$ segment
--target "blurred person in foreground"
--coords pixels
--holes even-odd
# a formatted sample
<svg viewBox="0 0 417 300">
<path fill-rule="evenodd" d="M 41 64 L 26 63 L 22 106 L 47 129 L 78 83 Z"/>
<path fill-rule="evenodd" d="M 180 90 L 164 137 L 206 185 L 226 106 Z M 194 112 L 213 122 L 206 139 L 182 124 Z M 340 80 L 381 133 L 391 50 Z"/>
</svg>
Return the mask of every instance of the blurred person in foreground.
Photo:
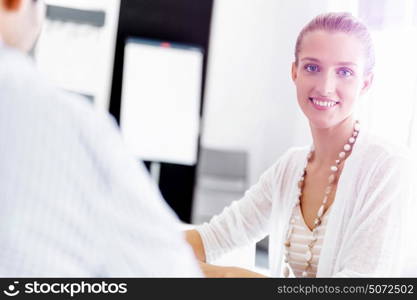
<svg viewBox="0 0 417 300">
<path fill-rule="evenodd" d="M 68 95 L 49 85 L 37 72 L 32 61 L 25 53 L 31 49 L 40 31 L 45 8 L 41 0 L 0 0 L 0 202 L 0 277 L 114 277 L 197 277 L 202 275 L 195 259 L 179 228 L 179 220 L 163 201 L 156 187 L 152 184 L 145 171 L 127 152 L 123 145 L 114 121 L 107 115 L 93 111 L 92 107 L 83 99 Z"/>
</svg>

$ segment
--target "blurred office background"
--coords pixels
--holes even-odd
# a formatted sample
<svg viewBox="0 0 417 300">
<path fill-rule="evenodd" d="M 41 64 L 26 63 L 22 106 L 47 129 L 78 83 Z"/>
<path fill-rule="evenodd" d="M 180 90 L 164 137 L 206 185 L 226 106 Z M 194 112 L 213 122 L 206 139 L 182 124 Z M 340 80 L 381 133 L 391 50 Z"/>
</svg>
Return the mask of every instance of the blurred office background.
<svg viewBox="0 0 417 300">
<path fill-rule="evenodd" d="M 240 198 L 248 187 L 256 182 L 260 175 L 289 147 L 311 143 L 308 125 L 297 105 L 295 90 L 289 75 L 295 41 L 300 30 L 309 20 L 318 14 L 330 11 L 347 11 L 363 19 L 371 29 L 376 47 L 376 64 L 374 85 L 371 91 L 358 107 L 358 114 L 363 124 L 377 133 L 417 151 L 417 0 L 217 0 L 206 2 L 207 8 L 197 7 L 199 0 L 189 5 L 183 0 L 121 0 L 46 0 L 48 6 L 48 18 L 35 51 L 35 57 L 41 70 L 59 86 L 68 91 L 84 95 L 100 110 L 111 110 L 114 101 L 120 101 L 116 109 L 123 134 L 133 153 L 146 162 L 154 179 L 178 180 L 178 169 L 183 165 L 190 168 L 187 184 L 191 185 L 191 196 L 182 219 L 195 224 L 207 221 L 232 201 Z M 126 26 L 123 9 L 135 2 L 140 3 L 142 17 L 157 2 L 159 11 L 165 9 L 166 22 L 175 22 L 174 16 L 169 18 L 171 11 L 182 18 L 193 20 L 192 11 L 203 14 L 209 23 L 209 29 L 199 40 L 197 28 L 206 28 L 202 24 L 190 29 L 190 40 L 184 35 L 149 29 L 145 32 L 157 32 L 156 36 L 136 34 L 125 41 L 123 63 L 120 68 L 116 46 L 120 41 L 121 27 Z M 256 265 L 262 268 L 267 266 L 266 241 L 262 241 L 258 246 Z M 162 76 L 150 76 L 154 67 L 163 72 L 165 64 L 172 69 L 171 77 L 163 82 L 150 82 Z M 140 153 L 140 143 L 147 139 L 147 130 L 151 132 L 156 146 Z M 115 100 L 114 71 L 123 68 L 122 84 Z M 157 141 L 158 137 L 172 138 L 172 132 L 167 129 L 182 131 L 168 144 Z M 147 101 L 146 87 L 154 87 L 155 95 L 150 95 L 151 101 Z M 148 127 L 141 126 L 141 119 L 153 124 Z M 182 206 L 174 201 L 169 204 L 175 209 Z M 181 15 L 181 9 L 189 10 L 191 15 Z M 140 139 L 135 141 L 135 130 L 140 131 Z M 163 28 L 164 20 L 159 20 L 158 28 Z M 169 171 L 164 171 L 164 164 L 169 164 Z M 136 102 L 135 95 L 142 95 Z M 171 194 L 166 192 L 167 202 Z"/>
</svg>

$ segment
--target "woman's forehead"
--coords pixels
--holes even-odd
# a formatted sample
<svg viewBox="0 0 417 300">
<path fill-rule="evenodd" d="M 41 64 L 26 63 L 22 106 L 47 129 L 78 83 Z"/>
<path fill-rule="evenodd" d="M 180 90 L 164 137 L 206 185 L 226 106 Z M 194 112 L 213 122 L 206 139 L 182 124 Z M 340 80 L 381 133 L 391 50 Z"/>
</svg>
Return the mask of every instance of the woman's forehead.
<svg viewBox="0 0 417 300">
<path fill-rule="evenodd" d="M 320 63 L 333 64 L 351 64 L 359 66 L 364 64 L 365 58 L 365 54 L 364 47 L 359 39 L 354 35 L 341 32 L 330 32 L 318 30 L 306 34 L 303 38 L 300 49 L 299 58 L 300 61 L 308 60 L 312 61 L 316 61 Z"/>
</svg>

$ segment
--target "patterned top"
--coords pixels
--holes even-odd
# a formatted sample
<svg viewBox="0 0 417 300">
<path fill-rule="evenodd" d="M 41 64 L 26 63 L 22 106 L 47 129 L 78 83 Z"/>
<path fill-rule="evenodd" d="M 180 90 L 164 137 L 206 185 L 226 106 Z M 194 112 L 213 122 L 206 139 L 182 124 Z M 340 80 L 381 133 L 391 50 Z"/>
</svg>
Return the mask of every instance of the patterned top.
<svg viewBox="0 0 417 300">
<path fill-rule="evenodd" d="M 302 277 L 302 273 L 305 269 L 307 265 L 305 256 L 308 249 L 308 245 L 313 238 L 313 233 L 306 224 L 302 214 L 300 204 L 294 207 L 292 216 L 295 220 L 293 231 L 290 241 L 291 245 L 289 249 L 289 264 L 295 277 Z M 318 228 L 318 239 L 313 248 L 312 249 L 313 257 L 311 267 L 307 272 L 307 277 L 316 277 L 317 267 L 319 259 L 328 217 L 331 206 L 330 206 L 323 216 L 321 225 Z"/>
</svg>

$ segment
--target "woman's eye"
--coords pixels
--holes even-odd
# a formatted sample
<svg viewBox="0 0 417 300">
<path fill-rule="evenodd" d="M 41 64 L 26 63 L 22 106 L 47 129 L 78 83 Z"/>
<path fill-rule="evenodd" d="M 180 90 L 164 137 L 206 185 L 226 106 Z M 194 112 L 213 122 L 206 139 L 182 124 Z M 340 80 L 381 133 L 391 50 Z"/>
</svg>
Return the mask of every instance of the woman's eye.
<svg viewBox="0 0 417 300">
<path fill-rule="evenodd" d="M 338 74 L 342 77 L 349 77 L 353 75 L 353 72 L 351 70 L 344 68 L 343 69 L 339 69 L 338 72 Z"/>
<path fill-rule="evenodd" d="M 306 71 L 311 72 L 317 72 L 319 69 L 317 65 L 313 65 L 309 64 L 304 67 Z"/>
</svg>

